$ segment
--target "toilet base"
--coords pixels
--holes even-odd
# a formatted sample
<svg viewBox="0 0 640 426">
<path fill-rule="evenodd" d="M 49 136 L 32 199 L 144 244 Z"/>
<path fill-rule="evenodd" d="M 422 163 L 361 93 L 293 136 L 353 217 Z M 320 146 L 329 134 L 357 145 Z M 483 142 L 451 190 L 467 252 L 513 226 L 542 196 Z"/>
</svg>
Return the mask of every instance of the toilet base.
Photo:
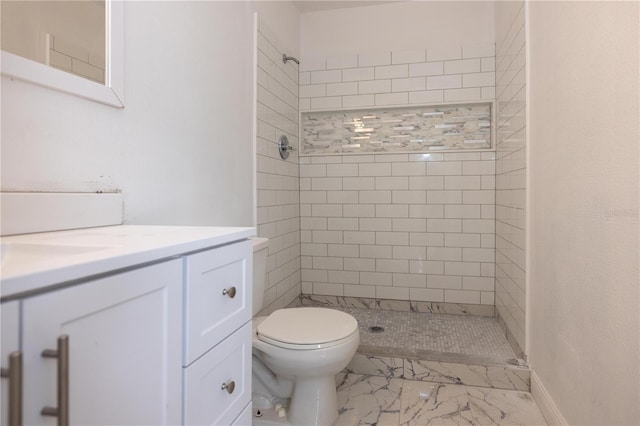
<svg viewBox="0 0 640 426">
<path fill-rule="evenodd" d="M 298 378 L 295 383 L 287 416 L 291 425 L 309 426 L 314 425 L 332 425 L 338 416 L 337 394 L 335 380 L 334 376 L 318 377 Z"/>
</svg>

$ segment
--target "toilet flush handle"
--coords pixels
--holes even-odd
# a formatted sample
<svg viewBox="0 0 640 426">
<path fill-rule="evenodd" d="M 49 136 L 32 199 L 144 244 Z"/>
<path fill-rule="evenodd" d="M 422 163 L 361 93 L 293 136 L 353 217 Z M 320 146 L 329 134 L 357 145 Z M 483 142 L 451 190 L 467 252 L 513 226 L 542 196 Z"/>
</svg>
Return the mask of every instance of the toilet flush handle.
<svg viewBox="0 0 640 426">
<path fill-rule="evenodd" d="M 222 294 L 223 296 L 227 296 L 232 299 L 234 298 L 236 294 L 236 290 L 235 286 L 233 287 L 228 288 L 230 289 L 223 289 Z"/>
</svg>

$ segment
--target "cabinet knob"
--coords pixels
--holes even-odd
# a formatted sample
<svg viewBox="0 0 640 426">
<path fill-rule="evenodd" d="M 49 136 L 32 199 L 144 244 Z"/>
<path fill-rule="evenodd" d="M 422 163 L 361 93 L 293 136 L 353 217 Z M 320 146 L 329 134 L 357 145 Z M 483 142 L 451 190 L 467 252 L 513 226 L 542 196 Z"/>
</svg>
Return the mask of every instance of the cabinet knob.
<svg viewBox="0 0 640 426">
<path fill-rule="evenodd" d="M 222 294 L 223 296 L 227 296 L 232 299 L 235 297 L 236 293 L 236 289 L 235 287 L 231 287 L 228 289 L 223 289 Z"/>
<path fill-rule="evenodd" d="M 2 368 L 0 375 L 1 377 L 9 379 L 8 388 L 9 386 L 9 398 L 8 417 L 9 425 L 14 426 L 22 426 L 22 352 L 17 351 L 11 353 L 9 356 L 9 369 Z"/>
<path fill-rule="evenodd" d="M 227 394 L 231 394 L 234 392 L 235 388 L 235 383 L 234 381 L 230 381 L 226 383 L 223 383 L 221 386 L 221 390 L 225 390 L 229 393 Z"/>
</svg>

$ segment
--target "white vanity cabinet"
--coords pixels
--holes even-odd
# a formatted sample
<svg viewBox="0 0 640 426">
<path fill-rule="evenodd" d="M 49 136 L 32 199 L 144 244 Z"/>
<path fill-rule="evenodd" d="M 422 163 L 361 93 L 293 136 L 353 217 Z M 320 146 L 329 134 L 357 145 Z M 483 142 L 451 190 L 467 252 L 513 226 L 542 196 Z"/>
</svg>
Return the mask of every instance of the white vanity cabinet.
<svg viewBox="0 0 640 426">
<path fill-rule="evenodd" d="M 251 312 L 252 244 L 245 238 L 254 232 L 251 228 L 222 228 L 134 227 L 120 226 L 91 231 L 91 239 L 100 231 L 112 240 L 125 234 L 132 243 L 105 254 L 89 253 L 91 259 L 60 268 L 61 259 L 51 271 L 10 276 L 5 269 L 2 279 L 2 368 L 7 367 L 9 352 L 20 351 L 22 358 L 22 425 L 56 425 L 60 417 L 68 425 L 177 425 L 182 424 L 251 425 Z M 8 425 L 8 380 L 3 377 L 1 425 Z M 32 250 L 13 237 L 2 240 L 9 245 L 18 268 L 20 250 Z M 88 232 L 66 231 L 55 236 L 87 237 Z M 48 276 L 62 276 L 69 279 L 47 284 Z M 41 251 L 44 242 L 27 241 Z"/>
<path fill-rule="evenodd" d="M 179 424 L 181 420 L 181 345 L 182 267 L 180 260 L 172 260 L 24 299 L 22 320 L 24 364 L 24 425 L 56 425 L 56 417 L 41 415 L 44 406 L 57 408 L 60 416 L 60 406 L 68 405 L 69 424 L 80 425 L 102 424 L 106 425 Z M 68 377 L 59 377 L 57 372 L 60 364 L 68 364 Z M 57 389 L 66 382 L 68 386 L 68 401 Z M 67 335 L 67 350 L 58 346 Z M 57 357 L 46 357 L 46 352 L 58 351 Z"/>
</svg>

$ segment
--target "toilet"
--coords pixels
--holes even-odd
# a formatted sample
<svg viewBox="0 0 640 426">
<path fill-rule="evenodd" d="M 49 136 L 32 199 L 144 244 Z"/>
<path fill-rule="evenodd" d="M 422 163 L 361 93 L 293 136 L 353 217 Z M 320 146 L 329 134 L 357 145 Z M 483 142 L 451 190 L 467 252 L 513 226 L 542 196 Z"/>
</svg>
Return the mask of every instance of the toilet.
<svg viewBox="0 0 640 426">
<path fill-rule="evenodd" d="M 358 322 L 351 315 L 333 309 L 309 307 L 280 309 L 265 317 L 255 317 L 262 307 L 266 274 L 266 263 L 268 252 L 268 239 L 253 238 L 253 322 L 252 399 L 254 412 L 282 406 L 279 414 L 286 414 L 286 419 L 290 425 L 330 425 L 334 423 L 338 415 L 335 375 L 347 366 L 357 349 L 359 342 Z"/>
</svg>

